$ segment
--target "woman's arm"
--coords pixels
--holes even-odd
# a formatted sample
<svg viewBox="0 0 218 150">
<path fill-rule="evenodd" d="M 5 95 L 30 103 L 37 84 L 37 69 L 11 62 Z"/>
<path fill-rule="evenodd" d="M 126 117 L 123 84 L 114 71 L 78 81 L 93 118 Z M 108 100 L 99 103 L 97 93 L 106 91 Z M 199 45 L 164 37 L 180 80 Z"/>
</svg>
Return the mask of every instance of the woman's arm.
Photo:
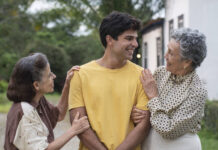
<svg viewBox="0 0 218 150">
<path fill-rule="evenodd" d="M 107 150 L 106 146 L 102 143 L 101 142 L 94 131 L 93 132 L 92 128 L 89 128 L 89 129 L 82 133 L 78 135 L 78 136 L 80 140 L 85 146 L 86 147 L 90 150 Z M 76 112 L 80 112 L 82 118 L 82 116 L 87 116 L 86 110 L 85 107 L 77 107 L 79 108 L 74 108 L 70 110 L 69 115 L 70 113 L 70 121 L 74 123 L 75 117 Z"/>
<path fill-rule="evenodd" d="M 189 91 L 188 96 L 179 106 L 172 110 L 168 110 L 167 108 L 163 107 L 159 99 L 157 87 L 155 82 L 152 78 L 151 74 L 148 70 L 144 70 L 142 74 L 141 81 L 146 94 L 147 94 L 149 98 L 148 107 L 151 113 L 151 119 L 150 117 L 152 127 L 164 137 L 167 138 L 174 138 L 182 135 L 185 133 L 192 131 L 194 129 L 196 129 L 202 117 L 204 109 L 204 104 L 207 97 L 207 93 L 206 91 L 200 84 L 196 86 L 190 87 L 188 93 Z M 137 109 L 135 107 L 132 112 L 131 117 L 133 119 L 134 123 L 136 123 L 140 122 L 141 118 L 143 118 L 143 114 L 138 111 L 133 111 Z"/>
<path fill-rule="evenodd" d="M 64 118 L 66 114 L 68 106 L 68 98 L 70 85 L 70 81 L 74 74 L 75 69 L 76 70 L 79 70 L 80 69 L 79 66 L 73 66 L 67 73 L 66 81 L 65 82 L 62 92 L 61 97 L 57 106 L 57 107 L 59 110 L 59 114 L 58 121 L 62 121 Z"/>
<path fill-rule="evenodd" d="M 21 150 L 28 149 L 26 150 L 50 149 L 54 150 L 59 149 L 65 144 L 74 136 L 81 133 L 89 128 L 89 125 L 87 117 L 85 116 L 79 119 L 79 113 L 77 113 L 75 118 L 76 118 L 73 122 L 71 128 L 63 135 L 62 136 L 51 143 L 48 143 L 47 137 L 49 133 L 49 131 L 40 118 L 36 110 L 35 110 L 31 107 L 28 108 L 29 105 L 25 104 L 23 104 L 24 110 L 24 114 L 16 130 L 16 133 L 13 142 L 14 146 Z"/>
<path fill-rule="evenodd" d="M 189 97 L 180 105 L 176 108 L 170 112 L 169 112 L 162 107 L 160 102 L 158 98 L 157 97 L 149 101 L 148 106 L 151 112 L 151 124 L 154 129 L 164 137 L 166 138 L 170 138 L 170 139 L 178 137 L 188 132 L 190 132 L 197 127 L 203 116 L 204 108 L 204 103 L 206 99 L 206 95 L 203 93 L 190 93 Z"/>
<path fill-rule="evenodd" d="M 79 119 L 79 114 L 77 111 L 77 113 L 70 129 L 67 130 L 64 134 L 48 145 L 47 149 L 45 150 L 58 150 L 66 144 L 70 139 L 76 135 L 81 133 L 89 128 L 89 124 L 86 116 L 83 117 Z"/>
</svg>

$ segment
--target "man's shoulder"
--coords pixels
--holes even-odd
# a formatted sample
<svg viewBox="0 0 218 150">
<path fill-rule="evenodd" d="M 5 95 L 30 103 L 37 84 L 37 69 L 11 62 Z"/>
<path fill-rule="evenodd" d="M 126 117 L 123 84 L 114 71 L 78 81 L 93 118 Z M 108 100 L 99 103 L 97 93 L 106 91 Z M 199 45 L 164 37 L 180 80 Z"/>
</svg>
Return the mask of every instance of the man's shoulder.
<svg viewBox="0 0 218 150">
<path fill-rule="evenodd" d="M 93 61 L 90 61 L 82 65 L 81 64 L 81 68 L 86 68 L 84 69 L 91 67 L 95 65 L 95 60 L 91 60 Z"/>
<path fill-rule="evenodd" d="M 89 62 L 80 66 L 80 70 L 79 73 L 90 71 L 95 70 L 96 66 L 96 64 L 95 60 L 93 60 Z"/>
<path fill-rule="evenodd" d="M 130 61 L 128 61 L 129 67 L 133 70 L 139 72 L 141 72 L 144 68 Z"/>
</svg>

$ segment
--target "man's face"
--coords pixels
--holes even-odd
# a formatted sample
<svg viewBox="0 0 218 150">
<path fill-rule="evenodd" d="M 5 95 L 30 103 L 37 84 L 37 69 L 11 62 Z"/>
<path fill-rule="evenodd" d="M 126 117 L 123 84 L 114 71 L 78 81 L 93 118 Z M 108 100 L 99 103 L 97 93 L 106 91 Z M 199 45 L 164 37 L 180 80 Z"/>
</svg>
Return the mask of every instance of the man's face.
<svg viewBox="0 0 218 150">
<path fill-rule="evenodd" d="M 122 33 L 122 34 L 118 36 L 117 40 L 113 39 L 112 38 L 111 45 L 111 52 L 113 57 L 115 57 L 120 60 L 131 60 L 133 58 L 133 54 L 134 50 L 138 47 L 137 37 L 138 37 L 137 31 L 131 30 L 126 30 L 126 31 Z"/>
</svg>

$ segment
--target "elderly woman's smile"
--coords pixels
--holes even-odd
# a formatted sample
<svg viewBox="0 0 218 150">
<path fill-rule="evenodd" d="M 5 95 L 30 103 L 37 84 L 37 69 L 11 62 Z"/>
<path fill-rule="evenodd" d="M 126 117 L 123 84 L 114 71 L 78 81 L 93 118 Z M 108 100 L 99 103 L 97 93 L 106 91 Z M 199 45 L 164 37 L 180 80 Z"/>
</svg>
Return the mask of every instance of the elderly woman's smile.
<svg viewBox="0 0 218 150">
<path fill-rule="evenodd" d="M 191 63 L 192 63 L 191 60 L 183 59 L 180 53 L 180 43 L 173 39 L 172 38 L 168 45 L 168 50 L 165 55 L 166 63 L 166 67 L 167 71 L 171 72 L 172 74 L 179 75 L 184 75 L 191 71 L 192 70 Z"/>
</svg>

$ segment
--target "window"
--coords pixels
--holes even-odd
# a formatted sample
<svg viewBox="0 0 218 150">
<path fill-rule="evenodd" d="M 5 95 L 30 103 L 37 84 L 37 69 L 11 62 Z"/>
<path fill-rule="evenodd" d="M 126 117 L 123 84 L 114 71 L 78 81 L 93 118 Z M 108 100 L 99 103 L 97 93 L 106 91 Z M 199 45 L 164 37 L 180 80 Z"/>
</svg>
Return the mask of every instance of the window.
<svg viewBox="0 0 218 150">
<path fill-rule="evenodd" d="M 184 27 L 184 15 L 183 14 L 179 16 L 178 17 L 178 28 L 180 28 Z"/>
<path fill-rule="evenodd" d="M 148 66 L 148 48 L 147 43 L 146 41 L 143 45 L 142 58 L 142 66 L 145 68 L 149 67 Z"/>
<path fill-rule="evenodd" d="M 157 67 L 163 65 L 163 59 L 162 46 L 161 38 L 159 36 L 156 40 L 157 55 Z"/>
<path fill-rule="evenodd" d="M 173 19 L 169 21 L 169 40 L 171 37 L 171 35 L 173 31 L 174 27 L 174 23 Z"/>
</svg>

